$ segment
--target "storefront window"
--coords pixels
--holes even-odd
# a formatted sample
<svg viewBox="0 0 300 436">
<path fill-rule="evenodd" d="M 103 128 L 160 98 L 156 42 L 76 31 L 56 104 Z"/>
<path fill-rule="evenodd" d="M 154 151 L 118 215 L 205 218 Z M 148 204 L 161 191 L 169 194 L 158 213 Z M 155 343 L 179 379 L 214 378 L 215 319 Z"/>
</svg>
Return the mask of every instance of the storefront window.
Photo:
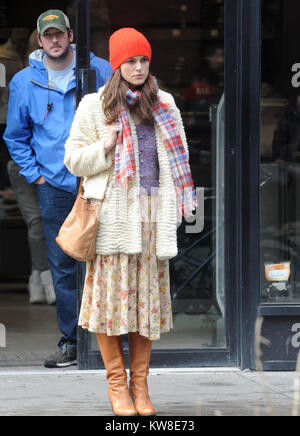
<svg viewBox="0 0 300 436">
<path fill-rule="evenodd" d="M 153 47 L 152 73 L 158 78 L 160 87 L 173 95 L 182 113 L 189 144 L 193 178 L 196 186 L 205 190 L 199 190 L 199 198 L 204 204 L 204 230 L 200 222 L 183 224 L 179 230 L 179 256 L 170 262 L 171 290 L 173 303 L 174 331 L 169 335 L 162 336 L 161 341 L 154 343 L 154 348 L 170 348 L 175 349 L 215 347 L 222 347 L 226 346 L 225 323 L 224 264 L 224 154 L 224 101 L 222 97 L 224 90 L 224 0 L 198 0 L 190 1 L 168 0 L 163 2 L 143 0 L 131 1 L 130 5 L 114 0 L 91 0 L 91 50 L 99 56 L 108 58 L 108 41 L 110 33 L 121 27 L 134 27 L 145 34 Z M 96 340 L 93 344 L 93 349 L 97 349 Z"/>
<path fill-rule="evenodd" d="M 262 91 L 261 114 L 261 266 L 261 298 L 263 303 L 294 303 L 300 301 L 300 210 L 299 206 L 300 184 L 300 88 L 300 61 L 299 52 L 296 42 L 299 36 L 300 3 L 295 0 L 263 0 L 262 5 Z"/>
<path fill-rule="evenodd" d="M 57 322 L 56 307 L 45 305 L 30 305 L 28 292 L 29 278 L 32 272 L 32 264 L 31 253 L 28 242 L 28 231 L 16 195 L 16 191 L 12 188 L 7 170 L 7 166 L 11 158 L 2 137 L 6 127 L 6 121 L 9 92 L 8 85 L 13 76 L 29 64 L 29 54 L 38 48 L 35 33 L 37 19 L 41 13 L 56 6 L 52 0 L 45 0 L 41 3 L 31 0 L 25 2 L 18 0 L 0 0 L 0 329 L 2 334 L 0 340 L 0 366 L 23 366 L 40 364 L 54 352 L 59 336 Z M 69 16 L 72 28 L 75 28 L 76 18 L 76 0 L 60 0 L 59 7 Z M 26 208 L 27 218 L 32 205 L 22 191 L 21 196 L 27 201 Z M 32 227 L 37 224 L 34 217 Z M 40 242 L 36 241 L 37 247 Z M 5 340 L 5 349 L 3 345 Z"/>
<path fill-rule="evenodd" d="M 153 48 L 152 72 L 158 79 L 160 87 L 173 95 L 181 111 L 188 139 L 192 172 L 195 185 L 198 189 L 200 216 L 196 217 L 194 222 L 186 222 L 178 229 L 179 255 L 170 262 L 171 290 L 173 306 L 174 330 L 154 344 L 154 348 L 167 349 L 200 349 L 226 346 L 226 317 L 224 251 L 224 21 L 224 0 L 136 0 L 126 3 L 115 0 L 90 0 L 91 51 L 107 60 L 109 35 L 119 27 L 135 27 L 146 35 Z M 31 269 L 26 227 L 10 185 L 6 168 L 10 157 L 1 136 L 5 130 L 8 98 L 8 87 L 2 87 L 0 78 L 0 307 L 0 324 L 5 324 L 8 334 L 6 351 L 17 357 L 22 353 L 35 361 L 37 355 L 41 361 L 51 353 L 57 339 L 56 309 L 52 307 L 28 307 L 27 284 Z M 51 0 L 46 0 L 39 6 L 31 0 L 25 4 L 20 0 L 0 0 L 0 74 L 2 63 L 6 68 L 6 85 L 14 74 L 27 65 L 29 50 L 35 50 L 30 45 L 32 33 L 35 29 L 37 17 L 44 11 L 53 7 Z M 74 31 L 76 26 L 76 0 L 62 0 L 59 6 L 69 17 Z M 37 337 L 37 331 L 41 332 L 40 339 L 35 341 L 24 340 L 23 331 L 28 337 Z M 91 335 L 92 350 L 98 351 L 95 335 Z M 41 312 L 45 323 L 40 326 Z"/>
</svg>

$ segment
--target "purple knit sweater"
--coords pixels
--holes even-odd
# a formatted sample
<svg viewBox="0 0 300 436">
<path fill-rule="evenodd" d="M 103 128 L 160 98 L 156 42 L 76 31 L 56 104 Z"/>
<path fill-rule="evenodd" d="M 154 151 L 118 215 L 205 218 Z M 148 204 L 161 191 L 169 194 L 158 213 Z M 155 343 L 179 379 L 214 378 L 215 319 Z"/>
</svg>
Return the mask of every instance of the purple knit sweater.
<svg viewBox="0 0 300 436">
<path fill-rule="evenodd" d="M 148 195 L 151 195 L 151 187 L 159 187 L 159 165 L 157 149 L 156 138 L 155 130 L 154 125 L 150 125 L 145 123 L 142 123 L 136 126 L 139 148 L 140 176 L 140 186 L 147 190 Z"/>
</svg>

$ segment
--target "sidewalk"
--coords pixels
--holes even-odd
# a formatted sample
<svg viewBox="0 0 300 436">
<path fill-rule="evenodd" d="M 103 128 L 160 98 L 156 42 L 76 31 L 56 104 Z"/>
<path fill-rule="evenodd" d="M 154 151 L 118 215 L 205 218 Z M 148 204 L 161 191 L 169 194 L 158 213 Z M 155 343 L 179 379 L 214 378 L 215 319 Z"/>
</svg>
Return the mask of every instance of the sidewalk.
<svg viewBox="0 0 300 436">
<path fill-rule="evenodd" d="M 300 395 L 300 388 L 297 382 L 300 378 L 300 373 L 282 372 L 268 372 L 263 374 L 265 379 L 266 393 L 261 382 L 261 373 L 231 369 L 159 370 L 155 369 L 150 372 L 149 381 L 151 397 L 157 409 L 158 416 L 235 416 L 279 415 L 291 416 L 294 402 L 297 411 L 300 415 L 300 405 L 295 402 L 295 393 Z M 0 416 L 112 416 L 111 408 L 107 396 L 107 384 L 104 371 L 48 370 L 41 368 L 25 368 L 9 369 L 1 368 L 0 375 Z M 270 408 L 273 404 L 275 410 L 271 412 Z"/>
</svg>

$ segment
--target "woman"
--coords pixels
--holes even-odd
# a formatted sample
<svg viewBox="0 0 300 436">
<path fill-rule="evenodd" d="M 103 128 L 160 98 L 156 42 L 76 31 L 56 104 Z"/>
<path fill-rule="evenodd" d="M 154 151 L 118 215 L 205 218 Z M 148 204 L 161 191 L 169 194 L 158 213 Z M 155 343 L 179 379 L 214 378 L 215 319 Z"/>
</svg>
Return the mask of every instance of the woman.
<svg viewBox="0 0 300 436">
<path fill-rule="evenodd" d="M 177 255 L 177 227 L 183 216 L 189 217 L 197 205 L 188 159 L 188 149 L 180 114 L 171 95 L 159 90 L 155 79 L 149 72 L 152 53 L 150 44 L 142 34 L 130 27 L 114 32 L 110 40 L 110 60 L 114 73 L 99 93 L 86 96 L 79 106 L 66 148 L 65 164 L 73 174 L 85 178 L 84 185 L 85 197 L 93 201 L 104 199 L 99 219 L 99 229 L 97 237 L 97 261 L 87 264 L 87 273 L 79 322 L 82 327 L 96 334 L 109 381 L 109 396 L 115 415 L 155 415 L 155 409 L 149 397 L 147 383 L 152 341 L 160 339 L 160 334 L 171 331 L 172 321 L 168 260 Z M 128 388 L 123 356 L 121 335 L 129 333 L 130 369 L 130 383 Z"/>
</svg>

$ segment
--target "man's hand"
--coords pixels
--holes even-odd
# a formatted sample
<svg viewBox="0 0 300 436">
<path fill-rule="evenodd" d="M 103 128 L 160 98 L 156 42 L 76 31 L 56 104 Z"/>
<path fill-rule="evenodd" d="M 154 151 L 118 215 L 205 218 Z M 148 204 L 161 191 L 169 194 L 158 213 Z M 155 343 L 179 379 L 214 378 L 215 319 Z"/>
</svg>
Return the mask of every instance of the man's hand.
<svg viewBox="0 0 300 436">
<path fill-rule="evenodd" d="M 41 185 L 47 182 L 46 181 L 43 177 L 41 177 L 37 179 L 34 183 L 34 184 Z"/>
</svg>

